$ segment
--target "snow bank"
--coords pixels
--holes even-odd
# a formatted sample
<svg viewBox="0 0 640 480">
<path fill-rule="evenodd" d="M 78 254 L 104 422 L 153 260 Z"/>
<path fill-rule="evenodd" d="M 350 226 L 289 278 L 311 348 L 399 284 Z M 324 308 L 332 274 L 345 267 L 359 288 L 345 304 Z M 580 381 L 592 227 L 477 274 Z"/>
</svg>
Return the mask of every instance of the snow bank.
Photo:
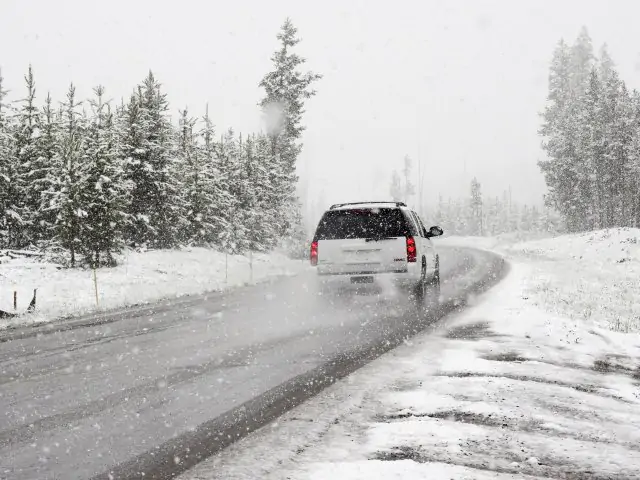
<svg viewBox="0 0 640 480">
<path fill-rule="evenodd" d="M 33 290 L 37 288 L 37 313 L 10 320 L 0 320 L 0 328 L 18 324 L 47 321 L 58 317 L 155 301 L 165 298 L 215 291 L 262 281 L 275 276 L 295 274 L 307 267 L 307 262 L 291 259 L 279 253 L 253 255 L 251 268 L 249 257 L 234 255 L 227 256 L 223 253 L 201 248 L 190 248 L 181 250 L 150 251 L 142 253 L 128 252 L 121 257 L 119 265 L 114 268 L 101 268 L 97 270 L 97 278 L 99 307 L 96 303 L 93 274 L 91 270 L 65 269 L 56 264 L 40 262 L 33 258 L 12 258 L 8 256 L 0 256 L 0 310 L 13 312 L 13 291 L 18 293 L 18 312 L 25 311 L 33 295 Z"/>
<path fill-rule="evenodd" d="M 408 479 L 443 479 L 637 478 L 640 471 L 640 344 L 636 336 L 596 328 L 570 318 L 545 312 L 529 294 L 539 279 L 535 262 L 514 261 L 506 281 L 481 298 L 478 305 L 376 360 L 279 419 L 181 476 L 180 480 L 247 479 L 334 479 L 339 480 Z M 547 252 L 558 243 L 550 241 L 535 246 Z"/>
<path fill-rule="evenodd" d="M 528 294 L 549 313 L 564 315 L 589 325 L 624 332 L 640 332 L 640 241 L 640 229 L 619 228 L 526 241 L 520 237 L 507 235 L 494 238 L 454 237 L 442 240 L 442 245 L 472 246 L 495 251 L 504 255 L 510 260 L 530 262 L 535 268 L 534 281 L 529 287 Z"/>
</svg>

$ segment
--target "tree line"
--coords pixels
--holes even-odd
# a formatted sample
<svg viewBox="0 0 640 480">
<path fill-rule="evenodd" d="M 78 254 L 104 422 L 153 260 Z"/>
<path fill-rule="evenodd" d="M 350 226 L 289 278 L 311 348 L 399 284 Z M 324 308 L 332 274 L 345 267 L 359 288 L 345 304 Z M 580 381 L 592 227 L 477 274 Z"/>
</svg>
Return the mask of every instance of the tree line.
<svg viewBox="0 0 640 480">
<path fill-rule="evenodd" d="M 259 82 L 265 93 L 259 104 L 267 120 L 267 131 L 245 135 L 229 130 L 217 135 L 206 106 L 198 119 L 185 109 L 180 112 L 177 124 L 172 123 L 167 95 L 151 71 L 126 100 L 114 105 L 103 86 L 95 87 L 92 99 L 78 100 L 72 83 L 63 102 L 55 103 L 48 94 L 41 105 L 37 104 L 35 76 L 31 66 L 26 76 L 24 98 L 10 103 L 0 74 L 0 248 L 31 249 L 63 252 L 71 264 L 114 265 L 115 255 L 124 248 L 174 248 L 184 245 L 212 247 L 233 253 L 269 250 L 287 241 L 291 244 L 304 240 L 300 205 L 296 195 L 296 160 L 301 150 L 303 102 L 316 94 L 310 87 L 321 75 L 298 70 L 305 60 L 291 50 L 299 41 L 296 28 L 286 19 L 278 36 L 280 47 L 272 57 L 273 69 Z"/>
<path fill-rule="evenodd" d="M 539 162 L 548 188 L 548 204 L 560 213 L 568 230 L 572 232 L 623 226 L 640 227 L 640 91 L 630 91 L 623 80 L 621 80 L 605 44 L 595 56 L 588 30 L 584 27 L 572 46 L 560 39 L 554 51 L 549 73 L 549 90 L 546 106 L 542 114 L 542 125 L 539 132 L 543 139 L 543 147 L 549 157 Z"/>
<path fill-rule="evenodd" d="M 483 196 L 481 184 L 475 176 L 471 181 L 468 196 L 453 199 L 449 198 L 445 199 L 440 195 L 437 204 L 418 207 L 421 198 L 415 198 L 416 189 L 412 181 L 413 163 L 409 156 L 405 156 L 402 175 L 394 169 L 389 186 L 389 192 L 393 201 L 405 201 L 424 214 L 426 222 L 443 227 L 448 235 L 493 236 L 511 232 L 556 233 L 563 231 L 564 226 L 560 215 L 544 201 L 539 205 L 529 205 L 520 203 L 512 199 L 510 190 L 503 191 L 502 196 L 488 197 Z"/>
<path fill-rule="evenodd" d="M 485 236 L 494 236 L 502 234 L 515 232 L 532 233 L 557 233 L 562 231 L 563 227 L 562 220 L 556 211 L 544 205 L 530 205 L 518 202 L 512 198 L 511 192 L 507 190 L 500 196 L 484 197 L 480 183 L 475 177 L 471 182 L 468 196 L 455 199 L 439 197 L 438 203 L 434 206 L 425 208 L 426 216 L 433 224 L 442 226 L 447 234 L 458 235 Z"/>
</svg>

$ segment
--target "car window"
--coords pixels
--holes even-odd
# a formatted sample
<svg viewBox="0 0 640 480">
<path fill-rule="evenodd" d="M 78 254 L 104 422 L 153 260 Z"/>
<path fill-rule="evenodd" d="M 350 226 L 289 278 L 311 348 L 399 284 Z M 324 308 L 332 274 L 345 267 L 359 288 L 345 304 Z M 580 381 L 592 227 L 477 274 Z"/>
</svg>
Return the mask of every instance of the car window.
<svg viewBox="0 0 640 480">
<path fill-rule="evenodd" d="M 422 227 L 422 225 L 416 212 L 411 210 L 411 214 L 418 231 L 418 235 L 422 237 L 424 237 L 424 233 Z"/>
<path fill-rule="evenodd" d="M 412 226 L 407 220 L 400 209 L 394 208 L 364 209 L 332 210 L 325 213 L 322 218 L 316 231 L 315 240 L 322 240 L 383 237 L 399 237 L 409 235 L 414 235 Z"/>
<path fill-rule="evenodd" d="M 416 216 L 418 220 L 419 227 L 422 232 L 426 232 L 427 231 L 426 228 L 423 223 L 420 217 L 416 214 Z"/>
</svg>

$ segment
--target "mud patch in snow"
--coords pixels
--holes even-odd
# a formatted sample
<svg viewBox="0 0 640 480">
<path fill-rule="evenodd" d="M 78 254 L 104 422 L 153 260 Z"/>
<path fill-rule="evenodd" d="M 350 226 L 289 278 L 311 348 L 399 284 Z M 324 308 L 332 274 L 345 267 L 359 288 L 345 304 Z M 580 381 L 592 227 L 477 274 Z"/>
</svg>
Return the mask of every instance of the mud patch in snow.
<svg viewBox="0 0 640 480">
<path fill-rule="evenodd" d="M 478 340 L 482 338 L 493 337 L 498 336 L 491 330 L 489 322 L 479 322 L 471 324 L 467 324 L 450 328 L 445 335 L 446 338 L 464 340 Z"/>
</svg>

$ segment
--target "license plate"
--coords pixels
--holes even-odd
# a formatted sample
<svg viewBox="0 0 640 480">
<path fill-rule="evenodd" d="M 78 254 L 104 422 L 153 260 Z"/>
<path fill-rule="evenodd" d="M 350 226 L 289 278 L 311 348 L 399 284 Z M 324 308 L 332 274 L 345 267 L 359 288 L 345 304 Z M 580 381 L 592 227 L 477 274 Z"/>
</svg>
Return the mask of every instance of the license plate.
<svg viewBox="0 0 640 480">
<path fill-rule="evenodd" d="M 348 257 L 350 261 L 357 263 L 370 263 L 375 261 L 375 255 L 373 252 L 365 251 L 359 251 L 355 252 L 352 252 Z"/>
<path fill-rule="evenodd" d="M 351 283 L 373 283 L 375 279 L 371 276 L 360 276 L 358 277 L 351 277 Z"/>
</svg>

